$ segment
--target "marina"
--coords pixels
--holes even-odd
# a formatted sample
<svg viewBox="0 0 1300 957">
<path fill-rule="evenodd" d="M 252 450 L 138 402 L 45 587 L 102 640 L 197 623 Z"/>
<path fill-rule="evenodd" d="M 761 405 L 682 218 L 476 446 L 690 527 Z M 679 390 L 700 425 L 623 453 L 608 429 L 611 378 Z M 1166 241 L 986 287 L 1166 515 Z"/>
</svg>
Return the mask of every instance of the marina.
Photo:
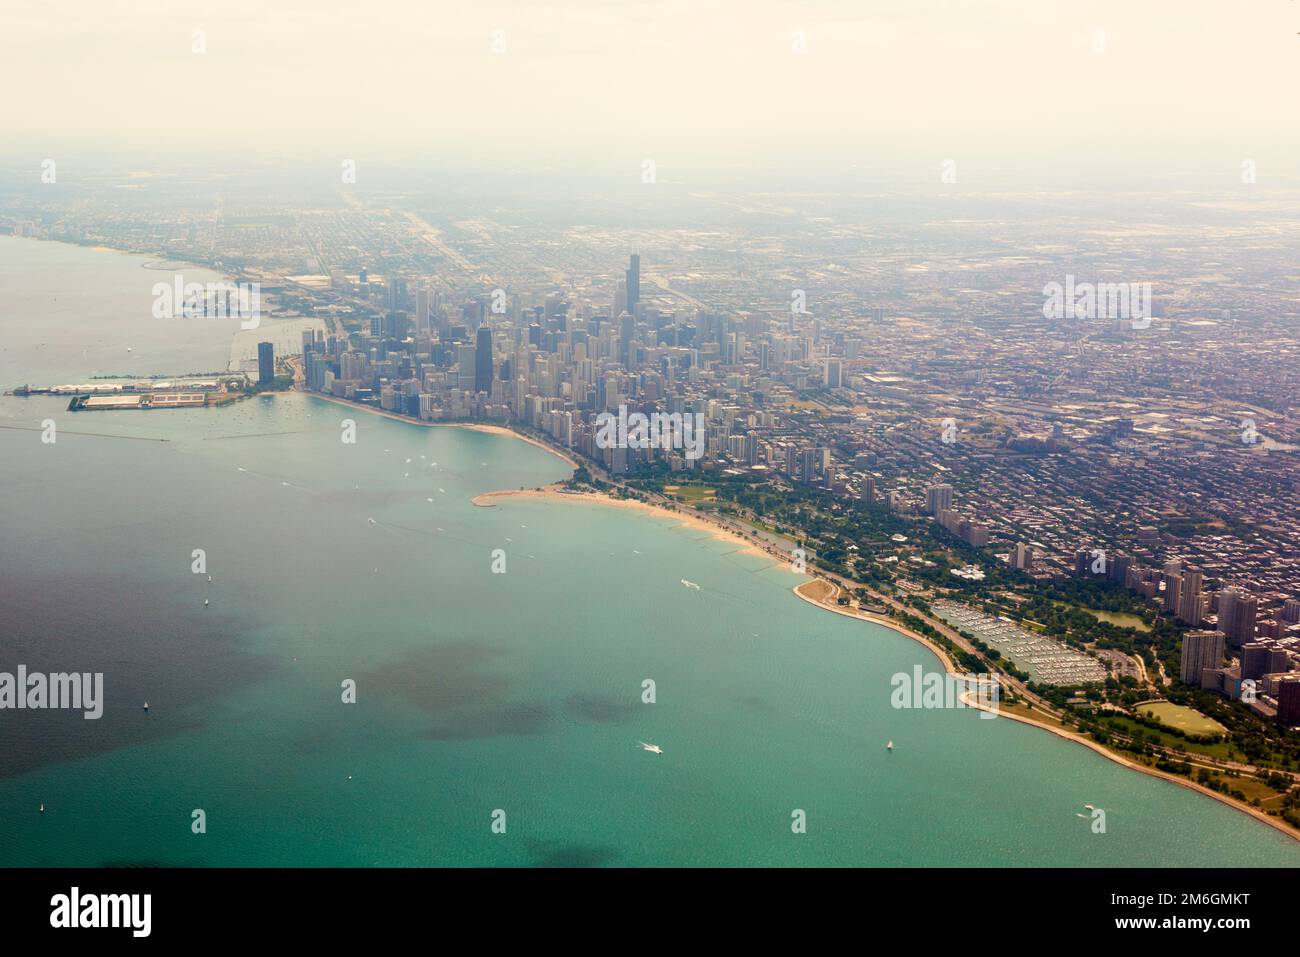
<svg viewBox="0 0 1300 957">
<path fill-rule="evenodd" d="M 1107 671 L 1097 659 L 1051 638 L 1025 630 L 1005 618 L 989 616 L 967 606 L 947 601 L 937 601 L 933 606 L 935 613 L 958 630 L 967 632 L 1000 652 L 1029 673 L 1034 680 L 1048 684 L 1067 685 L 1101 682 L 1107 678 Z"/>
</svg>

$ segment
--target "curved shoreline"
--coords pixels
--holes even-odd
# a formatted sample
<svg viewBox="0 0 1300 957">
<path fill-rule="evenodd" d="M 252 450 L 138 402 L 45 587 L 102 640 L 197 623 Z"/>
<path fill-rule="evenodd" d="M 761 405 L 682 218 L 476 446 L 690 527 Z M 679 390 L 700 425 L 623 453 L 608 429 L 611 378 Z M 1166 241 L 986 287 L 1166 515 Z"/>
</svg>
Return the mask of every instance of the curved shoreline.
<svg viewBox="0 0 1300 957">
<path fill-rule="evenodd" d="M 1296 841 L 1300 841 L 1300 835 L 1285 822 L 1234 798 L 1208 788 L 1186 777 L 1159 770 L 1133 761 L 1087 737 L 1027 716 L 989 707 L 967 693 L 961 697 L 968 707 L 989 712 L 1051 733 L 1063 739 L 1083 746 L 1123 767 L 1174 783 L 1214 799 L 1263 823 L 1267 824 Z M 921 644 L 937 656 L 948 674 L 959 675 L 947 652 L 920 634 L 911 631 L 896 622 L 863 612 L 831 606 L 800 591 L 805 585 L 825 579 L 814 578 L 792 589 L 794 593 L 803 600 L 827 611 L 885 626 L 906 637 Z"/>
<path fill-rule="evenodd" d="M 503 426 L 471 422 L 449 422 L 427 421 L 413 418 L 337 397 L 314 392 L 302 392 L 280 393 L 272 392 L 267 394 L 273 396 L 284 394 L 300 395 L 329 402 L 418 427 L 435 428 L 445 427 L 456 428 L 488 434 L 511 436 L 552 454 L 559 458 L 574 469 L 581 467 L 575 460 L 538 440 Z M 487 494 L 511 494 L 507 493 L 486 493 Z"/>
<path fill-rule="evenodd" d="M 794 587 L 792 591 L 802 600 L 830 612 L 880 625 L 889 629 L 924 646 L 937 657 L 947 673 L 957 674 L 955 664 L 947 651 L 920 634 L 909 630 L 897 622 L 884 616 L 880 616 L 858 610 L 831 606 L 800 591 L 805 585 L 824 580 L 815 577 Z"/>
<path fill-rule="evenodd" d="M 1121 766 L 1190 789 L 1249 816 L 1298 842 L 1300 835 L 1285 822 L 1234 798 L 1208 788 L 1188 778 L 1143 765 L 1108 749 L 1089 738 L 1022 715 L 996 709 L 996 715 L 1049 732 L 1060 738 L 1083 746 Z M 693 516 L 686 516 L 640 500 L 618 499 L 598 493 L 569 494 L 556 491 L 552 487 L 547 489 L 485 493 L 474 500 L 516 496 L 577 501 L 586 500 L 593 503 L 638 508 L 679 520 L 681 525 L 709 531 L 719 538 L 741 544 L 751 553 L 773 558 L 769 553 L 728 530 Z M 948 652 L 925 637 L 886 617 L 827 605 L 799 591 L 808 583 L 825 580 L 813 577 L 790 589 L 798 598 L 825 611 L 883 626 L 921 645 L 937 657 L 947 674 L 959 674 Z M 973 699 L 969 706 L 982 710 L 993 710 Z"/>
<path fill-rule="evenodd" d="M 516 490 L 505 490 L 482 493 L 471 499 L 472 504 L 482 507 L 494 507 L 496 499 L 521 498 L 536 498 L 582 504 L 593 504 L 637 510 L 650 513 L 658 517 L 674 520 L 678 526 L 706 532 L 715 538 L 737 545 L 742 552 L 760 557 L 771 558 L 770 554 L 733 532 L 713 524 L 693 514 L 674 511 L 635 499 L 622 499 L 598 492 L 564 492 L 558 482 L 540 488 Z M 509 432 L 517 437 L 528 438 Z"/>
<path fill-rule="evenodd" d="M 676 520 L 679 526 L 707 531 L 716 538 L 740 545 L 745 553 L 771 558 L 777 557 L 766 549 L 745 539 L 731 530 L 690 512 L 679 512 L 636 499 L 618 499 L 603 493 L 567 493 L 559 490 L 559 482 L 540 488 L 486 492 L 473 497 L 472 504 L 482 507 L 493 507 L 496 499 L 523 497 L 631 508 Z M 1126 768 L 1190 789 L 1249 816 L 1299 843 L 1300 835 L 1286 823 L 1236 799 L 1205 787 L 1188 778 L 1155 769 L 1132 761 L 1085 737 L 1028 717 L 997 710 L 997 715 L 1050 733 L 1062 739 L 1088 748 L 1098 755 Z M 825 611 L 883 626 L 921 645 L 937 657 L 947 673 L 957 674 L 954 663 L 947 652 L 923 636 L 888 618 L 858 611 L 829 606 L 798 591 L 806 585 L 823 579 L 813 577 L 790 589 L 798 598 Z M 338 404 L 368 411 L 413 425 L 456 427 L 494 434 L 511 436 L 548 451 L 577 468 L 574 460 L 537 440 L 504 427 L 469 423 L 438 423 L 415 420 L 334 397 L 305 393 Z M 983 710 L 992 710 L 972 699 L 969 706 Z"/>
<path fill-rule="evenodd" d="M 1122 766 L 1184 787 L 1214 799 L 1231 808 L 1244 813 L 1286 835 L 1294 841 L 1300 842 L 1300 835 L 1282 820 L 1231 797 L 1210 789 L 1186 777 L 1159 770 L 1133 761 L 1104 747 L 1093 740 L 1028 717 L 998 710 L 996 715 L 1050 732 L 1061 738 L 1086 747 L 1098 754 Z M 982 710 L 992 710 L 972 699 L 968 706 Z"/>
</svg>

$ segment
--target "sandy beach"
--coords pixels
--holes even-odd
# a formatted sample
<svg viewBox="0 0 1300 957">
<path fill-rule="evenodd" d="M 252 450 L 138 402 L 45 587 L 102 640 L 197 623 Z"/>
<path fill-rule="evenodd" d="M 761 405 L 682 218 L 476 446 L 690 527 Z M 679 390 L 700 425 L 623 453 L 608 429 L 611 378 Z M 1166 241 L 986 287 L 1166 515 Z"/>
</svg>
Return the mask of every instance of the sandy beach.
<svg viewBox="0 0 1300 957">
<path fill-rule="evenodd" d="M 471 499 L 474 505 L 482 507 L 491 507 L 514 498 L 537 498 L 574 504 L 594 505 L 632 509 L 675 521 L 679 526 L 706 532 L 716 538 L 735 545 L 744 553 L 766 558 L 773 558 L 770 554 L 736 533 L 688 513 L 675 511 L 634 499 L 621 499 L 597 492 L 578 493 L 565 491 L 562 485 L 555 484 L 536 489 L 508 490 L 485 493 Z M 510 432 L 517 437 L 526 438 Z"/>
</svg>

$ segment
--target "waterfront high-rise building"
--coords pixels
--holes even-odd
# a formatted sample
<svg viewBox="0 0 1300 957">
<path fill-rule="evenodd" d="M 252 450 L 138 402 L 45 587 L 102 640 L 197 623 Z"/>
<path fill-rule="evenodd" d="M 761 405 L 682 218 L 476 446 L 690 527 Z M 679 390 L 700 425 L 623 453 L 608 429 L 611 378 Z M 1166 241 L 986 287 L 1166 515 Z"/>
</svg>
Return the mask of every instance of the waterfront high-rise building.
<svg viewBox="0 0 1300 957">
<path fill-rule="evenodd" d="M 636 324 L 635 318 L 628 311 L 624 311 L 618 318 L 619 360 L 625 368 L 631 369 L 636 357 L 636 348 L 635 344 Z"/>
<path fill-rule="evenodd" d="M 258 342 L 258 355 L 259 385 L 265 386 L 273 384 L 275 372 L 274 349 L 272 342 Z"/>
<path fill-rule="evenodd" d="M 1218 598 L 1218 620 L 1219 630 L 1223 631 L 1231 643 L 1239 645 L 1252 641 L 1255 636 L 1255 628 L 1258 609 L 1258 597 L 1235 587 L 1230 587 L 1220 592 Z"/>
<path fill-rule="evenodd" d="M 457 357 L 457 388 L 464 390 L 473 390 L 477 376 L 476 349 L 475 345 L 457 345 L 456 351 Z"/>
<path fill-rule="evenodd" d="M 1283 647 L 1265 642 L 1250 642 L 1242 646 L 1241 653 L 1241 678 L 1258 679 L 1268 674 L 1274 674 L 1289 671 L 1289 657 Z"/>
<path fill-rule="evenodd" d="M 1224 634 L 1218 631 L 1188 631 L 1183 638 L 1180 674 L 1180 679 L 1184 684 L 1200 685 L 1202 671 L 1221 667 L 1224 653 Z"/>
<path fill-rule="evenodd" d="M 1201 607 L 1202 601 L 1201 588 L 1204 574 L 1198 570 L 1188 569 L 1183 575 L 1177 604 L 1176 617 L 1180 622 L 1194 626 L 1199 625 L 1201 618 Z"/>
<path fill-rule="evenodd" d="M 1011 555 L 1011 563 L 1013 568 L 1027 571 L 1032 569 L 1034 560 L 1034 549 L 1029 545 L 1025 543 L 1017 543 Z"/>
<path fill-rule="evenodd" d="M 1091 558 L 1088 551 L 1080 549 L 1075 551 L 1074 562 L 1074 571 L 1075 577 L 1081 578 L 1090 573 Z"/>
<path fill-rule="evenodd" d="M 1162 577 L 1165 585 L 1162 607 L 1164 611 L 1176 615 L 1178 610 L 1183 578 L 1181 574 L 1169 572 L 1167 565 Z"/>
<path fill-rule="evenodd" d="M 808 448 L 800 451 L 798 459 L 798 478 L 801 483 L 811 484 L 815 481 L 817 474 L 817 468 L 819 457 L 816 449 Z"/>
<path fill-rule="evenodd" d="M 485 324 L 477 331 L 475 353 L 475 374 L 474 387 L 476 392 L 485 392 L 490 394 L 492 390 L 493 356 L 493 338 L 491 328 Z"/>
<path fill-rule="evenodd" d="M 1293 727 L 1300 724 L 1300 674 L 1281 679 L 1278 684 L 1277 697 L 1278 704 L 1277 717 L 1277 723 L 1283 727 Z"/>
<path fill-rule="evenodd" d="M 431 328 L 431 292 L 426 286 L 416 290 L 416 323 L 418 333 L 422 336 L 429 336 Z"/>
</svg>

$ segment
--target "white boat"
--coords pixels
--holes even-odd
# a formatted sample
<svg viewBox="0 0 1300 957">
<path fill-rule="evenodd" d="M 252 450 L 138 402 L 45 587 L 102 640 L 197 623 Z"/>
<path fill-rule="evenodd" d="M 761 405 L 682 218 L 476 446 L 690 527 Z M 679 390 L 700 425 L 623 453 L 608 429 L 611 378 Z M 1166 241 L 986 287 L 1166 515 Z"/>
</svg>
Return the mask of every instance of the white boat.
<svg viewBox="0 0 1300 957">
<path fill-rule="evenodd" d="M 887 744 L 886 749 L 891 752 L 895 747 L 891 739 Z"/>
<path fill-rule="evenodd" d="M 147 712 L 149 711 L 149 704 L 146 700 L 143 705 L 143 710 Z"/>
<path fill-rule="evenodd" d="M 205 598 L 204 601 L 204 605 L 205 607 L 209 605 L 209 599 Z"/>
<path fill-rule="evenodd" d="M 1095 810 L 1095 806 L 1094 806 L 1090 804 L 1085 804 L 1083 805 L 1087 810 L 1092 811 L 1090 810 Z"/>
<path fill-rule="evenodd" d="M 208 582 L 211 583 L 213 581 L 212 576 L 209 575 L 207 579 Z"/>
<path fill-rule="evenodd" d="M 652 753 L 661 754 L 663 753 L 661 746 L 640 741 L 638 743 L 644 750 Z"/>
<path fill-rule="evenodd" d="M 45 813 L 45 808 L 43 802 L 42 804 L 41 802 L 39 810 L 41 814 Z"/>
<path fill-rule="evenodd" d="M 700 590 L 700 586 L 697 584 L 685 579 L 681 579 L 680 582 L 683 586 L 697 590 Z"/>
</svg>

